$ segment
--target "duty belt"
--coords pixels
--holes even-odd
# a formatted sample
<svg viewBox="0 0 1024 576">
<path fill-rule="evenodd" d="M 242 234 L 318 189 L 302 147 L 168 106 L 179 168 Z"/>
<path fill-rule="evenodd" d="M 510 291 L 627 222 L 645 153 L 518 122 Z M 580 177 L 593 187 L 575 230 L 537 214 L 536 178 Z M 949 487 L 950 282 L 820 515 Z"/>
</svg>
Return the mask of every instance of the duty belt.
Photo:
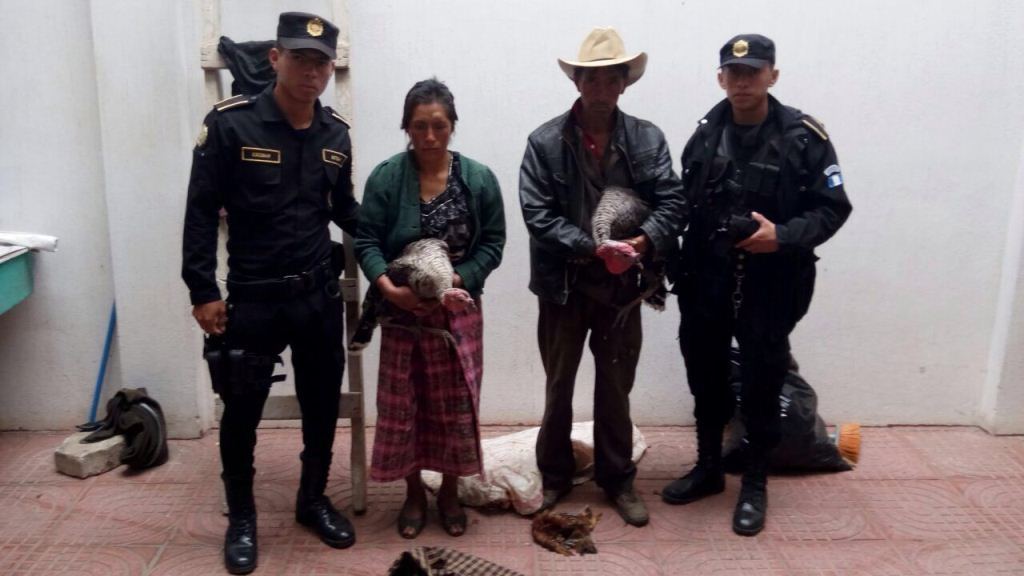
<svg viewBox="0 0 1024 576">
<path fill-rule="evenodd" d="M 312 269 L 301 273 L 271 279 L 248 281 L 228 280 L 227 285 L 230 298 L 237 301 L 261 301 L 284 300 L 304 295 L 323 287 L 335 293 L 338 291 L 337 280 L 332 278 L 330 260 L 324 260 Z"/>
</svg>

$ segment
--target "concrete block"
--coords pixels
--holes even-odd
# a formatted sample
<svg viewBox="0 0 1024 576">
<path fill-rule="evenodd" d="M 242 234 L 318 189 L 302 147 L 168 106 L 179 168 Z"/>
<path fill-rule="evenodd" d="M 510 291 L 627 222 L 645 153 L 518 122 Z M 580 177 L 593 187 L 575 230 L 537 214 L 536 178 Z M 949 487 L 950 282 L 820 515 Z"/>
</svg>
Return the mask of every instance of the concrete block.
<svg viewBox="0 0 1024 576">
<path fill-rule="evenodd" d="M 67 475 L 79 478 L 84 478 L 106 472 L 121 465 L 120 454 L 125 445 L 124 435 L 117 435 L 105 440 L 88 444 L 79 442 L 91 433 L 87 432 L 78 432 L 65 439 L 55 453 L 55 460 L 57 471 Z"/>
</svg>

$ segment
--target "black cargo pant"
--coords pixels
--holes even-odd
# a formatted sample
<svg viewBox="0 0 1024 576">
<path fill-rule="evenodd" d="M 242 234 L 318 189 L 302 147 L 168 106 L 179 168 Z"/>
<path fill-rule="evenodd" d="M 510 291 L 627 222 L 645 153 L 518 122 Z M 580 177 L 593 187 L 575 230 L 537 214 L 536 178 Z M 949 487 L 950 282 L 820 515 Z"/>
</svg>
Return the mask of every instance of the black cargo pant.
<svg viewBox="0 0 1024 576">
<path fill-rule="evenodd" d="M 538 339 L 541 358 L 546 374 L 546 396 L 545 409 L 536 447 L 537 461 L 545 489 L 560 490 L 570 488 L 574 470 L 574 458 L 570 439 L 573 416 L 572 402 L 577 372 L 588 332 L 590 333 L 589 345 L 595 361 L 594 416 L 595 482 L 610 494 L 615 495 L 630 485 L 637 471 L 632 461 L 632 424 L 630 413 L 629 395 L 633 385 L 642 342 L 641 310 L 637 305 L 627 314 L 623 326 L 612 326 L 620 309 L 605 305 L 574 290 L 564 306 L 541 299 L 539 306 Z"/>
<path fill-rule="evenodd" d="M 276 301 L 234 301 L 229 298 L 229 316 L 226 338 L 232 348 L 240 348 L 252 353 L 273 355 L 280 354 L 287 345 L 291 347 L 296 393 L 302 415 L 303 463 L 315 463 L 316 474 L 324 478 L 316 484 L 324 484 L 331 459 L 345 358 L 343 352 L 342 302 L 340 297 L 330 295 L 321 287 L 306 294 Z M 224 408 L 220 429 L 220 451 L 225 481 L 252 485 L 256 431 L 270 387 L 258 387 L 243 394 L 221 394 Z M 266 366 L 268 379 L 273 367 Z"/>
<path fill-rule="evenodd" d="M 789 334 L 807 309 L 813 289 L 814 275 L 813 266 L 801 275 L 781 274 L 771 268 L 769 259 L 751 262 L 742 286 L 742 304 L 735 318 L 732 298 L 736 280 L 728 277 L 704 278 L 704 282 L 715 282 L 716 289 L 708 291 L 708 284 L 700 285 L 700 277 L 687 279 L 680 288 L 679 301 L 681 315 L 679 342 L 686 366 L 688 383 L 695 402 L 694 413 L 698 429 L 698 441 L 712 439 L 720 443 L 722 430 L 735 412 L 735 397 L 730 385 L 730 350 L 734 336 L 740 349 L 742 412 L 752 455 L 766 455 L 778 443 L 780 435 L 779 396 L 789 365 L 790 351 Z"/>
</svg>

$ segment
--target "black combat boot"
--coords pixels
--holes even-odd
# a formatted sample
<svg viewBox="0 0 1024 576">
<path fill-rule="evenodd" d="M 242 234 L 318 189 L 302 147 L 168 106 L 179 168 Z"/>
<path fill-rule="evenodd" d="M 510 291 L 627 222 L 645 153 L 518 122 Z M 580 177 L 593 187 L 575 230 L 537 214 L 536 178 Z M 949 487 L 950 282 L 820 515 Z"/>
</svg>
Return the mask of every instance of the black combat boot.
<svg viewBox="0 0 1024 576">
<path fill-rule="evenodd" d="M 225 491 L 229 511 L 228 518 L 228 527 L 225 535 L 224 560 L 227 571 L 232 574 L 250 574 L 257 566 L 257 558 L 258 554 L 256 514 L 253 494 L 252 477 L 244 479 L 224 479 Z"/>
<path fill-rule="evenodd" d="M 697 432 L 698 438 L 698 460 L 693 469 L 685 475 L 675 480 L 663 488 L 661 495 L 664 502 L 674 505 L 686 504 L 724 491 L 725 485 L 724 471 L 722 463 L 721 450 L 723 432 L 722 427 L 702 425 L 698 422 Z"/>
<path fill-rule="evenodd" d="M 296 521 L 303 525 L 311 528 L 325 544 L 335 548 L 347 548 L 355 543 L 355 531 L 350 521 L 335 508 L 324 493 L 326 486 L 330 460 L 316 460 L 304 457 L 296 505 Z"/>
<path fill-rule="evenodd" d="M 767 509 L 767 493 L 766 489 L 767 477 L 767 459 L 763 454 L 756 454 L 752 452 L 751 457 L 742 479 L 742 486 L 734 512 L 732 527 L 735 533 L 745 536 L 754 536 L 764 529 Z"/>
</svg>

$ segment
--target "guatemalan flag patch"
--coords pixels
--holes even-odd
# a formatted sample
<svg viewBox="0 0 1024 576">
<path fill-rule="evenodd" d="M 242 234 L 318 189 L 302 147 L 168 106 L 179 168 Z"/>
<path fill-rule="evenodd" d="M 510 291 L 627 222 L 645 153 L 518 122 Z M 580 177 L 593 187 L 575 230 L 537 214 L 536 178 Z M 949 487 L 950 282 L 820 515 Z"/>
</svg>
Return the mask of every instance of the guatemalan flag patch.
<svg viewBox="0 0 1024 576">
<path fill-rule="evenodd" d="M 843 184 L 843 181 L 840 168 L 837 164 L 833 164 L 824 169 L 824 174 L 827 179 L 827 186 L 830 188 L 835 188 Z"/>
</svg>

